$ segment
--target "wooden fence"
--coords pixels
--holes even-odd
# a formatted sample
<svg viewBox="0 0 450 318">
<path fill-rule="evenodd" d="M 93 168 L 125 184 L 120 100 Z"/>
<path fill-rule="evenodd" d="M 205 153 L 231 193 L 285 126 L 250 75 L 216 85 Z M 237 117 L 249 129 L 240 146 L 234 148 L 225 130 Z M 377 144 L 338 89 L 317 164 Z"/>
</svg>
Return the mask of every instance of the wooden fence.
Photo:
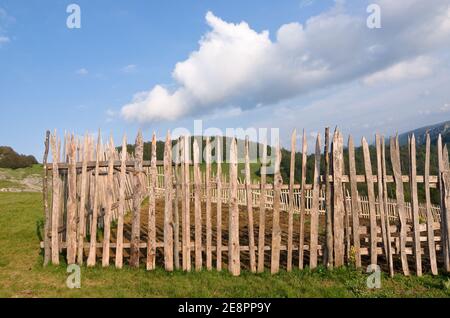
<svg viewBox="0 0 450 318">
<path fill-rule="evenodd" d="M 141 132 L 136 138 L 134 155 L 124 151 L 119 153 L 112 139 L 105 145 L 87 134 L 82 141 L 71 135 L 65 135 L 63 147 L 57 134 L 47 133 L 44 161 L 45 172 L 43 189 L 45 218 L 44 249 L 44 263 L 58 265 L 64 255 L 68 264 L 78 263 L 93 266 L 100 262 L 104 268 L 114 263 L 117 268 L 122 268 L 125 263 L 136 268 L 145 263 L 147 270 L 154 270 L 159 263 L 168 271 L 179 269 L 186 271 L 216 268 L 220 272 L 225 264 L 233 275 L 239 275 L 242 268 L 261 273 L 268 267 L 274 275 L 283 267 L 290 271 L 295 267 L 302 269 L 307 261 L 310 268 L 315 268 L 321 263 L 331 268 L 353 263 L 357 268 L 371 264 L 378 264 L 392 275 L 397 271 L 409 276 L 411 266 L 419 277 L 426 270 L 436 275 L 439 268 L 449 272 L 450 222 L 448 208 L 450 204 L 450 173 L 447 146 L 443 147 L 441 137 L 438 141 L 438 176 L 430 176 L 430 139 L 428 135 L 426 146 L 425 176 L 417 176 L 415 137 L 409 139 L 409 175 L 402 175 L 398 138 L 390 138 L 390 153 L 393 175 L 387 174 L 385 138 L 376 135 L 376 172 L 372 171 L 370 149 L 366 139 L 362 140 L 365 175 L 356 175 L 354 140 L 350 136 L 348 142 L 348 158 L 344 159 L 344 145 L 342 133 L 336 130 L 331 141 L 330 131 L 326 128 L 324 152 L 318 135 L 314 152 L 314 177 L 308 185 L 306 177 L 307 145 L 305 132 L 302 141 L 301 184 L 295 184 L 295 168 L 296 132 L 292 133 L 290 181 L 284 184 L 280 173 L 281 151 L 279 145 L 275 149 L 275 172 L 272 183 L 267 183 L 266 166 L 261 165 L 261 179 L 256 183 L 251 181 L 248 139 L 243 154 L 239 154 L 236 139 L 231 142 L 228 173 L 223 173 L 224 164 L 221 159 L 212 162 L 213 147 L 217 158 L 222 158 L 221 138 L 206 138 L 205 164 L 202 169 L 198 140 L 194 139 L 191 159 L 190 138 L 179 138 L 177 151 L 173 151 L 171 137 L 167 135 L 163 162 L 156 159 L 156 136 L 151 139 L 151 161 L 143 161 L 144 144 Z M 238 155 L 245 158 L 245 181 L 238 178 Z M 430 188 L 440 192 L 438 207 L 431 204 Z M 419 205 L 417 183 L 423 184 L 426 200 Z M 388 182 L 395 186 L 395 198 L 388 198 Z M 409 187 L 412 200 L 405 203 L 404 186 Z M 358 184 L 365 184 L 367 197 L 358 194 Z M 266 145 L 261 156 L 265 163 L 268 154 Z M 124 136 L 122 149 L 127 149 L 127 140 Z M 52 163 L 46 163 L 51 149 Z"/>
</svg>

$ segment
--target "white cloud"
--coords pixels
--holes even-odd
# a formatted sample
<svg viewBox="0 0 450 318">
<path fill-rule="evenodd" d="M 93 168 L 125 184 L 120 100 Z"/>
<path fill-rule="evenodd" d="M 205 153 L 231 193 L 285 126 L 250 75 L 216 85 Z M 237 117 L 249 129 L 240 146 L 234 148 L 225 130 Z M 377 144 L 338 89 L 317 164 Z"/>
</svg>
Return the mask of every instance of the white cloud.
<svg viewBox="0 0 450 318">
<path fill-rule="evenodd" d="M 11 42 L 11 40 L 9 36 L 7 36 L 6 31 L 6 27 L 11 24 L 15 22 L 15 19 L 6 12 L 6 10 L 0 7 L 0 47 L 10 42 Z"/>
<path fill-rule="evenodd" d="M 198 50 L 190 54 L 189 58 L 176 64 L 172 75 L 177 84 L 176 90 L 157 85 L 149 91 L 137 94 L 129 104 L 123 106 L 121 113 L 126 120 L 144 123 L 163 120 L 173 120 L 192 115 L 214 113 L 232 106 L 247 110 L 276 104 L 315 90 L 346 83 L 362 78 L 368 83 L 375 83 L 382 80 L 403 80 L 430 75 L 433 70 L 433 60 L 427 56 L 439 49 L 449 46 L 450 28 L 447 15 L 448 0 L 438 0 L 426 3 L 420 0 L 407 0 L 400 5 L 395 1 L 379 0 L 383 16 L 383 27 L 380 31 L 366 28 L 366 16 L 349 15 L 341 1 L 334 8 L 310 19 L 303 25 L 299 23 L 285 24 L 278 29 L 275 42 L 271 40 L 267 31 L 257 32 L 244 22 L 236 24 L 226 22 L 210 12 L 205 17 L 211 30 L 204 35 L 200 41 Z"/>
<path fill-rule="evenodd" d="M 133 64 L 129 64 L 131 65 L 128 65 L 122 68 L 121 71 L 125 73 L 132 73 L 136 71 L 137 69 L 137 65 Z"/>
<path fill-rule="evenodd" d="M 0 36 L 0 45 L 3 44 L 8 43 L 10 42 L 10 38 L 6 36 Z"/>
<path fill-rule="evenodd" d="M 78 75 L 84 76 L 89 74 L 89 71 L 85 68 L 80 68 L 82 69 L 78 69 L 75 73 Z"/>
<path fill-rule="evenodd" d="M 384 70 L 375 73 L 368 76 L 364 78 L 364 84 L 371 85 L 379 83 L 387 83 L 397 81 L 405 80 L 418 79 L 426 77 L 432 74 L 437 63 L 437 61 L 430 57 L 422 56 L 407 61 L 403 61 L 392 66 Z"/>
</svg>

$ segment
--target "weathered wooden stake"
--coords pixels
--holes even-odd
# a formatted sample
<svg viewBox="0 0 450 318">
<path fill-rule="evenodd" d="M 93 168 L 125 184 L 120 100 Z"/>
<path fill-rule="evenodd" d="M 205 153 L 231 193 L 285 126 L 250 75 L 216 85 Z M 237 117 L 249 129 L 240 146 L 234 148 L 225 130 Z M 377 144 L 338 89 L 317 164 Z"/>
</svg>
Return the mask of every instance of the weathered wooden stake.
<svg viewBox="0 0 450 318">
<path fill-rule="evenodd" d="M 196 271 L 201 271 L 203 258 L 202 253 L 202 216 L 201 197 L 202 193 L 201 182 L 201 174 L 199 165 L 200 163 L 200 157 L 199 146 L 196 138 L 194 138 L 193 148 L 194 162 L 194 204 L 195 226 L 195 267 Z"/>
<path fill-rule="evenodd" d="M 206 185 L 206 267 L 208 271 L 212 271 L 212 217 L 211 212 L 212 214 L 212 210 L 211 173 L 211 167 L 212 155 L 211 140 L 209 136 L 206 139 L 206 150 L 205 148 L 206 154 L 206 181 L 205 179 Z"/>
<path fill-rule="evenodd" d="M 258 273 L 264 272 L 265 258 L 265 224 L 266 202 L 266 192 L 265 185 L 266 187 L 267 169 L 266 167 L 267 163 L 267 135 L 266 135 L 262 144 L 262 156 L 261 168 L 260 195 L 259 218 L 259 222 L 258 253 Z"/>
<path fill-rule="evenodd" d="M 44 266 L 47 266 L 51 260 L 51 212 L 49 207 L 48 196 L 48 169 L 47 165 L 50 143 L 50 131 L 47 131 L 45 140 L 44 144 L 45 148 L 43 159 L 43 166 L 44 172 L 42 184 L 43 186 L 43 191 L 44 215 L 45 219 L 44 232 Z"/>
<path fill-rule="evenodd" d="M 345 211 L 344 206 L 344 197 L 342 185 L 343 152 L 343 141 L 341 133 L 336 129 L 333 140 L 333 156 L 332 160 L 333 168 L 333 197 L 334 231 L 334 241 L 335 263 L 336 268 L 344 265 L 344 215 Z"/>
<path fill-rule="evenodd" d="M 279 140 L 277 146 L 275 150 L 276 152 L 274 180 L 273 216 L 272 227 L 272 246 L 271 269 L 271 273 L 275 274 L 279 272 L 280 260 L 281 235 L 280 218 L 281 192 L 281 188 L 283 181 L 281 175 L 281 152 Z"/>
<path fill-rule="evenodd" d="M 320 184 L 320 169 L 321 153 L 320 134 L 318 134 L 316 142 L 315 160 L 314 169 L 314 174 L 313 189 L 311 213 L 310 234 L 310 268 L 314 270 L 317 266 L 318 248 L 318 236 L 319 224 Z"/>
<path fill-rule="evenodd" d="M 409 276 L 409 269 L 407 259 L 406 249 L 407 231 L 407 224 L 405 207 L 404 196 L 404 192 L 402 174 L 400 159 L 400 152 L 398 140 L 398 137 L 394 138 L 391 138 L 390 145 L 391 159 L 395 182 L 396 184 L 396 191 L 397 207 L 400 221 L 401 225 L 400 232 L 400 251 L 402 266 L 403 271 L 405 276 Z"/>
<path fill-rule="evenodd" d="M 121 269 L 123 266 L 123 238 L 124 226 L 125 204 L 125 200 L 126 180 L 126 170 L 127 148 L 127 138 L 125 134 L 122 141 L 121 162 L 120 174 L 119 187 L 119 200 L 118 215 L 117 238 L 116 254 L 115 267 Z"/>
<path fill-rule="evenodd" d="M 164 224 L 164 251 L 165 269 L 170 272 L 174 270 L 174 263 L 173 254 L 174 250 L 173 245 L 173 212 L 172 208 L 173 192 L 172 165 L 172 143 L 170 135 L 168 131 L 166 139 L 164 155 L 164 170 L 165 192 Z"/>
<path fill-rule="evenodd" d="M 143 180 L 142 173 L 143 175 L 143 147 L 144 149 L 142 133 L 143 132 L 139 131 L 136 139 L 135 146 L 135 167 L 133 181 L 133 200 L 132 223 L 131 243 L 130 258 L 130 267 L 135 268 L 139 268 L 140 250 L 139 246 L 140 242 L 140 220 L 141 206 L 143 194 L 143 189 L 144 185 L 142 184 Z"/>
<path fill-rule="evenodd" d="M 52 212 L 51 243 L 51 247 L 52 265 L 59 265 L 59 216 L 61 207 L 60 198 L 60 190 L 61 180 L 59 174 L 58 164 L 60 159 L 60 143 L 58 139 L 55 130 L 55 132 L 51 137 L 51 143 L 53 167 L 52 174 Z"/>
<path fill-rule="evenodd" d="M 422 276 L 422 265 L 421 254 L 420 231 L 419 209 L 418 198 L 417 182 L 416 155 L 416 140 L 414 134 L 413 134 L 410 141 L 410 180 L 411 200 L 411 204 L 413 223 L 413 233 L 414 250 L 416 270 L 417 276 Z"/>
<path fill-rule="evenodd" d="M 360 236 L 359 227 L 360 229 L 359 221 L 359 217 L 361 212 L 361 208 L 359 198 L 357 186 L 356 174 L 355 151 L 353 137 L 349 136 L 348 146 L 349 156 L 349 166 L 350 182 L 352 205 L 352 218 L 353 240 L 353 246 L 354 250 L 355 264 L 356 268 L 360 268 L 362 266 L 361 261 L 360 240 Z"/>
<path fill-rule="evenodd" d="M 254 235 L 253 212 L 253 195 L 251 185 L 250 157 L 250 151 L 249 138 L 247 137 L 245 141 L 245 174 L 246 192 L 248 220 L 248 232 L 249 244 L 250 264 L 250 268 L 251 272 L 255 273 L 257 269 L 256 266 L 255 241 Z"/>
<path fill-rule="evenodd" d="M 293 255 L 293 234 L 294 212 L 294 195 L 295 173 L 295 164 L 296 146 L 297 132 L 294 128 L 291 139 L 291 148 L 290 169 L 290 173 L 289 196 L 289 202 L 288 234 L 287 259 L 287 270 L 288 272 L 292 271 Z"/>
<path fill-rule="evenodd" d="M 426 139 L 426 146 L 425 169 L 424 175 L 425 181 L 425 189 L 426 205 L 427 227 L 427 232 L 428 250 L 430 262 L 431 270 L 433 275 L 438 275 L 438 272 L 436 256 L 436 248 L 434 240 L 434 218 L 431 209 L 430 181 L 430 171 L 431 141 L 429 132 L 427 132 Z"/>
<path fill-rule="evenodd" d="M 238 192 L 238 162 L 237 145 L 236 140 L 234 137 L 231 144 L 230 169 L 230 201 L 229 224 L 229 248 L 228 252 L 229 262 L 228 260 L 230 273 L 234 276 L 240 276 L 240 254 L 239 231 L 239 210 L 237 198 Z"/>
<path fill-rule="evenodd" d="M 149 195 L 148 230 L 147 262 L 147 270 L 154 270 L 156 267 L 156 197 L 157 175 L 157 168 L 156 164 L 157 159 L 156 148 L 157 145 L 156 140 L 156 135 L 154 132 L 152 137 L 151 152 L 151 161 L 150 176 Z"/>
<path fill-rule="evenodd" d="M 302 148 L 302 158 L 301 181 L 301 192 L 300 207 L 299 244 L 299 269 L 304 269 L 304 236 L 305 236 L 304 232 L 306 209 L 306 182 L 307 160 L 307 146 L 308 148 L 306 133 L 303 129 Z"/>
<path fill-rule="evenodd" d="M 217 190 L 217 201 L 216 222 L 216 243 L 217 247 L 216 264 L 217 271 L 222 271 L 222 150 L 221 137 L 217 136 L 216 139 L 216 150 L 217 170 L 216 174 Z"/>
<path fill-rule="evenodd" d="M 103 244 L 102 267 L 109 267 L 110 263 L 110 250 L 111 230 L 112 208 L 113 201 L 113 197 L 114 173 L 115 150 L 114 141 L 111 135 L 109 144 L 108 155 L 109 162 L 108 163 L 108 171 L 106 189 L 106 204 L 104 220 L 104 233 Z"/>
</svg>

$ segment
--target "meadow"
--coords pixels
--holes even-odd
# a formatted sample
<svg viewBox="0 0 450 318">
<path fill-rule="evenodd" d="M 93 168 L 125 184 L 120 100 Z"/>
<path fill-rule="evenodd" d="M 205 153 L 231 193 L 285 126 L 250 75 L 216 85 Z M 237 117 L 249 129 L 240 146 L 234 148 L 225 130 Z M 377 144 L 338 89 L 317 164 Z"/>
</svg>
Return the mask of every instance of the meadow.
<svg viewBox="0 0 450 318">
<path fill-rule="evenodd" d="M 241 277 L 233 277 L 226 271 L 221 273 L 215 272 L 186 273 L 179 271 L 168 273 L 161 268 L 149 273 L 143 268 L 136 270 L 126 268 L 122 270 L 82 267 L 81 272 L 81 289 L 69 289 L 66 285 L 68 274 L 64 263 L 59 267 L 49 266 L 44 268 L 42 253 L 39 247 L 41 227 L 43 222 L 42 197 L 41 193 L 0 193 L 0 297 L 41 297 L 50 298 L 59 297 L 70 298 L 87 297 L 140 298 L 153 297 L 166 298 L 171 297 L 190 298 L 230 297 L 307 298 L 334 297 L 344 298 L 391 297 L 450 297 L 450 276 L 442 274 L 436 277 L 429 275 L 420 278 L 397 275 L 392 279 L 382 273 L 382 289 L 371 290 L 366 287 L 367 274 L 351 268 L 345 268 L 329 271 L 321 267 L 313 271 L 307 269 L 302 271 L 296 270 L 290 273 L 283 271 L 278 275 L 272 276 L 268 272 L 256 275 L 244 271 Z"/>
</svg>

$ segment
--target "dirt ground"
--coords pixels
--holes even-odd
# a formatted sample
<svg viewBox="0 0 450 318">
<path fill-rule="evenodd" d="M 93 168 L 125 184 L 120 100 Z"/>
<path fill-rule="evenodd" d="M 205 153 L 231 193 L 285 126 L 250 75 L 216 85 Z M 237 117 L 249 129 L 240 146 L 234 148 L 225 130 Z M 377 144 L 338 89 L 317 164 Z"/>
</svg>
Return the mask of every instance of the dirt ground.
<svg viewBox="0 0 450 318">
<path fill-rule="evenodd" d="M 241 246 L 248 246 L 249 239 L 248 234 L 248 215 L 246 207 L 240 207 L 239 230 L 240 228 L 240 242 Z M 156 206 L 157 236 L 157 242 L 162 244 L 164 237 L 163 229 L 164 215 L 164 201 L 158 201 Z M 294 244 L 293 261 L 293 267 L 298 266 L 299 260 L 298 252 L 300 221 L 298 215 L 294 215 L 294 231 L 293 240 Z M 229 204 L 222 204 L 222 242 L 223 246 L 228 246 L 228 220 Z M 148 204 L 144 204 L 141 213 L 141 242 L 147 242 Z M 282 232 L 282 241 L 281 246 L 286 248 L 288 237 L 288 214 L 285 212 L 280 212 L 280 224 Z M 270 247 L 272 239 L 272 210 L 266 210 L 266 219 L 265 245 Z M 212 204 L 212 246 L 216 246 L 216 231 L 217 227 L 216 214 L 217 208 L 216 204 Z M 325 246 L 325 217 L 321 215 L 319 223 L 319 245 Z M 259 234 L 259 208 L 254 206 L 254 229 L 255 243 L 257 246 Z M 129 243 L 131 235 L 131 213 L 126 217 L 124 229 L 124 241 Z M 202 245 L 206 246 L 206 206 L 202 203 Z M 422 257 L 424 272 L 429 271 L 429 261 L 427 255 L 427 243 L 422 241 L 422 247 L 425 253 Z M 305 245 L 309 245 L 310 239 L 310 219 L 307 215 L 305 218 L 305 234 L 304 239 Z M 245 269 L 249 268 L 249 251 L 241 251 L 241 266 Z M 191 242 L 194 242 L 195 221 L 194 218 L 194 206 L 192 203 L 191 208 Z M 164 266 L 163 248 L 157 248 L 157 266 Z M 287 264 L 287 251 L 282 249 L 280 260 L 280 268 L 286 268 Z M 369 248 L 369 244 L 368 235 L 361 235 L 361 248 Z M 384 271 L 388 271 L 385 257 L 379 254 L 379 264 Z M 399 255 L 394 255 L 394 263 L 396 271 L 402 270 Z M 265 266 L 270 267 L 271 251 L 265 251 Z M 370 255 L 363 255 L 362 260 L 363 266 L 368 266 L 370 263 Z M 306 267 L 309 263 L 309 251 L 306 249 L 304 253 L 304 263 Z M 415 266 L 414 257 L 408 254 L 408 259 L 411 270 Z M 181 203 L 178 209 L 180 223 L 179 230 L 180 236 L 179 241 L 181 246 Z M 141 263 L 145 263 L 146 253 L 146 249 L 141 249 Z M 223 252 L 223 268 L 227 267 L 227 252 Z M 366 219 L 360 219 L 360 226 L 368 226 L 370 221 Z M 124 250 L 125 264 L 129 259 L 129 250 Z M 116 232 L 115 227 L 112 228 L 112 242 L 115 242 Z M 216 267 L 216 252 L 213 248 L 213 266 Z M 322 251 L 319 251 L 319 264 L 323 262 Z M 203 258 L 204 266 L 206 266 L 206 256 L 203 252 Z M 412 247 L 412 242 L 408 242 L 407 247 Z M 442 262 L 439 254 L 438 256 L 438 263 Z M 112 249 L 111 256 L 114 257 L 114 249 Z M 192 262 L 194 259 L 194 253 L 192 249 Z M 180 252 L 180 263 L 182 256 Z M 393 237 L 397 236 L 393 233 Z"/>
</svg>

